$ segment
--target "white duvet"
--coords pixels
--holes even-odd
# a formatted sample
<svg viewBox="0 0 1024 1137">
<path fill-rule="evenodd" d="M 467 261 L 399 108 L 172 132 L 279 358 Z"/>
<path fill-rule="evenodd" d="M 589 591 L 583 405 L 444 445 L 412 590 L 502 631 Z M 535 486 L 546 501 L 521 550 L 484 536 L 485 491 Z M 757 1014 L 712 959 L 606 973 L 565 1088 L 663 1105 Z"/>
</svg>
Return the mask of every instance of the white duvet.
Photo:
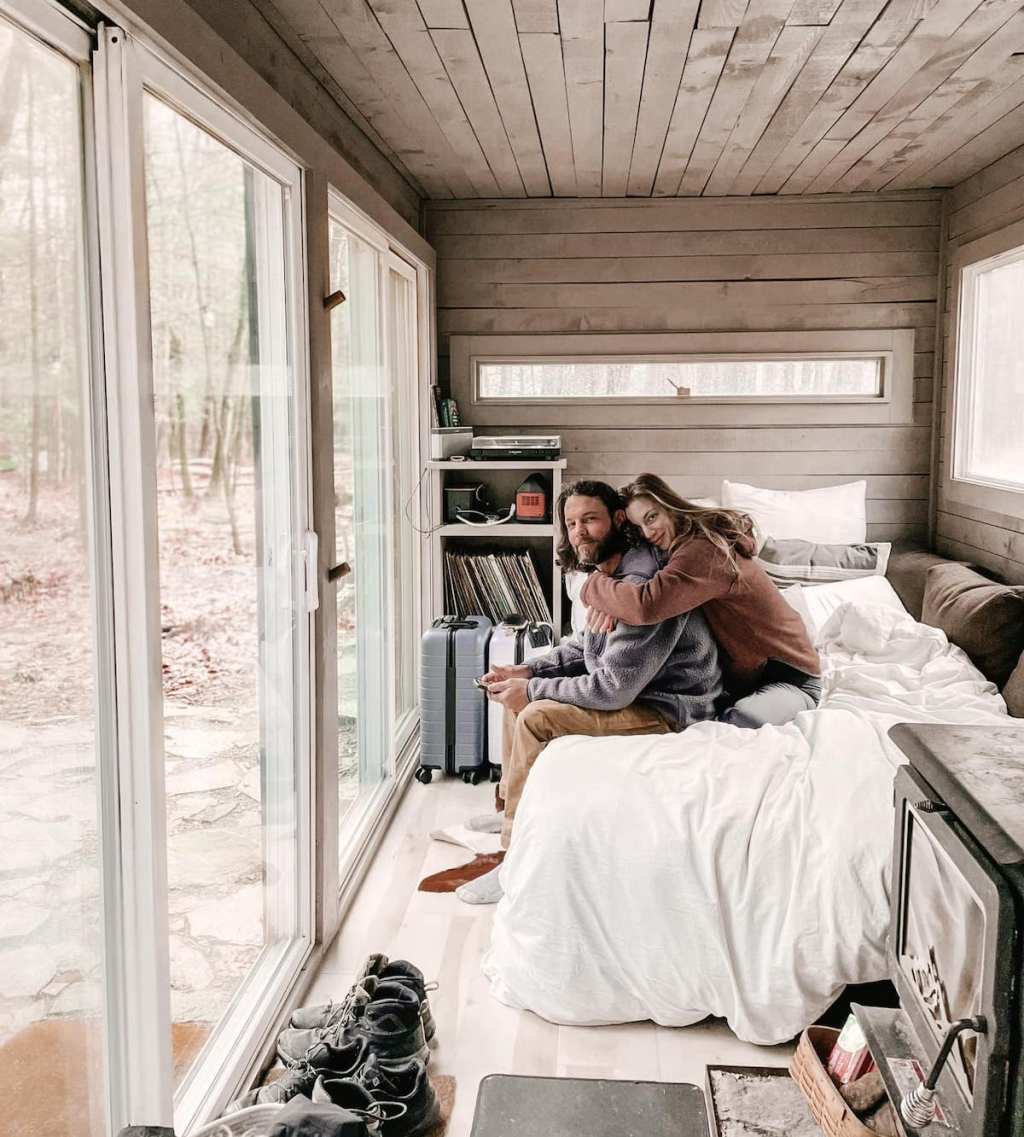
<svg viewBox="0 0 1024 1137">
<path fill-rule="evenodd" d="M 895 722 L 1005 723 L 1005 705 L 996 690 L 941 633 L 889 608 L 845 604 L 834 613 L 818 637 L 826 671 L 823 705 L 784 727 L 747 731 L 719 723 L 698 724 L 679 735 L 608 739 L 568 738 L 551 743 L 533 769 L 517 815 L 515 840 L 501 874 L 506 897 L 498 906 L 484 969 L 499 1000 L 565 1025 L 650 1020 L 666 1025 L 689 1025 L 709 1015 L 722 1016 L 742 1040 L 768 1045 L 789 1039 L 820 1015 L 847 984 L 885 977 L 885 939 L 889 923 L 889 868 L 893 824 L 892 781 L 902 755 L 885 734 Z"/>
</svg>

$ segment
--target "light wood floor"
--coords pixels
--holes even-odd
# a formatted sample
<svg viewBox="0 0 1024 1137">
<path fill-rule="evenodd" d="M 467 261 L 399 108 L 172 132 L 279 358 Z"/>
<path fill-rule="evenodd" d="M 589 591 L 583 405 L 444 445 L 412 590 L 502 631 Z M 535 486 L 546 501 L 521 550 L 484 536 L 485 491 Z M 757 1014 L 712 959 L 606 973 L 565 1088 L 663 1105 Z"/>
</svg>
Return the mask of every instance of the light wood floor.
<svg viewBox="0 0 1024 1137">
<path fill-rule="evenodd" d="M 418 882 L 423 876 L 470 860 L 469 851 L 430 840 L 429 831 L 491 808 L 493 788 L 485 783 L 473 788 L 451 778 L 427 786 L 411 783 L 334 945 L 330 949 L 305 1001 L 313 1003 L 344 994 L 369 951 L 383 951 L 393 958 L 408 958 L 441 985 L 429 998 L 438 1024 L 439 1047 L 433 1051 L 432 1071 L 456 1076 L 458 1090 L 448 1137 L 468 1137 L 479 1079 L 496 1072 L 703 1082 L 705 1064 L 785 1065 L 793 1048 L 789 1046 L 763 1048 L 740 1042 L 722 1021 L 709 1021 L 690 1028 L 667 1029 L 648 1022 L 606 1027 L 559 1027 L 530 1014 L 505 1007 L 493 999 L 478 966 L 489 939 L 493 908 L 464 906 L 454 895 L 416 892 Z"/>
</svg>

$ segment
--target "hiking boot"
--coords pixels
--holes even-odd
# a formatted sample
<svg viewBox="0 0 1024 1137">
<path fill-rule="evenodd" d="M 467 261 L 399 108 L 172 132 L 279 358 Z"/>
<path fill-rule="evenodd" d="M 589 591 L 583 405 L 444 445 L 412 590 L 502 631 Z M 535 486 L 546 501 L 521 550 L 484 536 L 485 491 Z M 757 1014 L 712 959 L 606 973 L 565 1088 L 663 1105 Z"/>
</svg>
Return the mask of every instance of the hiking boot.
<svg viewBox="0 0 1024 1137">
<path fill-rule="evenodd" d="M 382 1130 L 385 1137 L 416 1137 L 429 1131 L 439 1121 L 440 1109 L 434 1089 L 427 1075 L 424 1063 L 417 1059 L 385 1067 L 381 1065 L 375 1056 L 371 1054 L 353 1078 L 368 1091 L 375 1101 L 382 1104 L 396 1102 L 405 1106 L 405 1114 L 394 1120 L 385 1120 Z"/>
<path fill-rule="evenodd" d="M 425 982 L 423 974 L 415 965 L 405 960 L 389 960 L 387 956 L 378 953 L 368 956 L 356 980 L 355 986 L 359 986 L 366 979 L 372 976 L 381 981 L 402 983 L 413 989 L 421 1001 L 421 1014 L 426 1042 L 432 1043 L 436 1033 L 436 1026 L 427 997 L 427 991 L 436 989 L 436 984 Z M 336 1016 L 342 1004 L 331 1002 L 297 1009 L 291 1014 L 290 1027 L 301 1029 L 324 1029 L 336 1024 Z"/>
<path fill-rule="evenodd" d="M 318 1076 L 337 1077 L 344 1078 L 353 1076 L 365 1062 L 368 1054 L 363 1040 L 345 1041 L 339 1046 L 334 1046 L 326 1041 L 317 1042 L 299 1061 L 291 1064 L 280 1078 L 249 1091 L 231 1103 L 226 1112 L 231 1112 L 259 1104 L 283 1104 L 299 1094 L 309 1097 Z"/>
<path fill-rule="evenodd" d="M 313 1103 L 331 1104 L 365 1120 L 369 1132 L 380 1137 L 404 1137 L 405 1132 L 400 1126 L 406 1114 L 406 1107 L 404 1103 L 375 1098 L 359 1083 L 351 1079 L 333 1079 L 320 1077 L 315 1083 L 312 1094 Z"/>
<path fill-rule="evenodd" d="M 384 1062 L 403 1061 L 416 1056 L 426 1061 L 429 1054 L 420 1013 L 420 999 L 412 989 L 400 982 L 380 982 L 371 975 L 351 992 L 344 1005 L 344 1009 L 330 1027 L 311 1030 L 288 1029 L 278 1038 L 277 1053 L 287 1062 L 297 1061 L 312 1047 L 323 1040 L 337 1047 L 343 1041 L 365 1040 L 369 1053 L 375 1053 Z"/>
</svg>

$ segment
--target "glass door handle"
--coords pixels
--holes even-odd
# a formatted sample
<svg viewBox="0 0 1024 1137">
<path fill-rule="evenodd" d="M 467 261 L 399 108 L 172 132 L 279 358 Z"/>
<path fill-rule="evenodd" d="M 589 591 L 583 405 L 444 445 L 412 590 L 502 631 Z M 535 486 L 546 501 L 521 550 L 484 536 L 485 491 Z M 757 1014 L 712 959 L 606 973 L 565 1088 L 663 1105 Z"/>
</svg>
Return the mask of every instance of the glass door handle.
<svg viewBox="0 0 1024 1137">
<path fill-rule="evenodd" d="M 328 569 L 327 577 L 329 582 L 336 582 L 349 575 L 352 571 L 350 564 L 347 562 L 341 562 Z"/>
</svg>

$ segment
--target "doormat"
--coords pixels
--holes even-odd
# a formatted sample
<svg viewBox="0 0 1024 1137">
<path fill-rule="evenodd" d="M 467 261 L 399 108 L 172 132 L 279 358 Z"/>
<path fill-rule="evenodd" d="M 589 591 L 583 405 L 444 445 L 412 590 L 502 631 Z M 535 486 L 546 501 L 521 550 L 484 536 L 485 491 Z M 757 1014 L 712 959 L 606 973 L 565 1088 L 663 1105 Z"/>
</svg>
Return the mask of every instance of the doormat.
<svg viewBox="0 0 1024 1137">
<path fill-rule="evenodd" d="M 456 888 L 483 875 L 502 863 L 504 851 L 494 853 L 477 855 L 468 863 L 427 876 L 418 885 L 418 891 L 440 893 L 454 892 Z"/>
<path fill-rule="evenodd" d="M 448 1075 L 431 1075 L 430 1079 L 438 1099 L 440 1116 L 438 1121 L 425 1137 L 443 1137 L 447 1129 L 453 1112 L 456 1089 L 456 1080 L 454 1076 Z"/>
</svg>

